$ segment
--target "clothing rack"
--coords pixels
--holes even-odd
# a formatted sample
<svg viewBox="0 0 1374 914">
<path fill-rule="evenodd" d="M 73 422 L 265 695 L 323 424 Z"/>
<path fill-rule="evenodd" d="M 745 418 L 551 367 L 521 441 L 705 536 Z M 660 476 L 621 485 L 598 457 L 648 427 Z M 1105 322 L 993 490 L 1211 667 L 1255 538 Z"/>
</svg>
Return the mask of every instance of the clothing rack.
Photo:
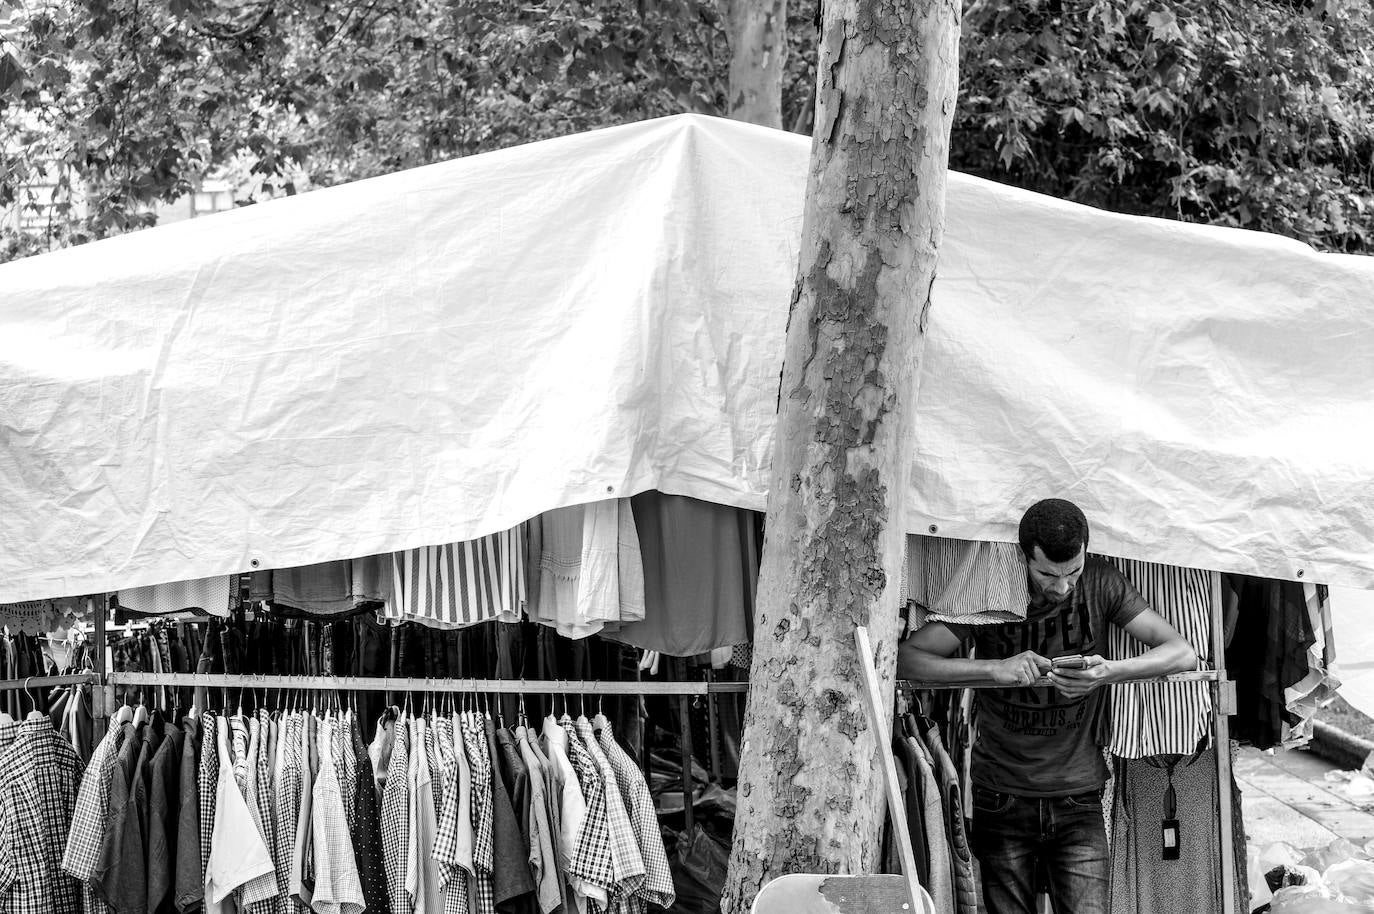
<svg viewBox="0 0 1374 914">
<path fill-rule="evenodd" d="M 682 732 L 682 782 L 685 830 L 691 835 L 694 825 L 692 775 L 693 763 L 690 712 L 690 698 L 715 694 L 747 692 L 749 684 L 745 682 L 696 681 L 644 682 L 569 680 L 514 680 L 271 675 L 267 674 L 203 674 L 140 672 L 111 672 L 104 677 L 107 688 L 122 685 L 322 691 L 361 691 L 510 694 L 569 694 L 615 696 L 674 696 L 678 698 Z M 89 682 L 95 677 L 77 677 Z"/>
</svg>

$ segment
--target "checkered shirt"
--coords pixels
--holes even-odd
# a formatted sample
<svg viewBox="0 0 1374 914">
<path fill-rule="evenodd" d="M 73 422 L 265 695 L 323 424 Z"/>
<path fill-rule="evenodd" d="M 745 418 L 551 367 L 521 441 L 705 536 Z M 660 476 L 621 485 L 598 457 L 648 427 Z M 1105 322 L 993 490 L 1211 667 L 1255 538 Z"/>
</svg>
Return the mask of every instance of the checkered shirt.
<svg viewBox="0 0 1374 914">
<path fill-rule="evenodd" d="M 463 714 L 461 723 L 466 753 L 471 771 L 471 813 L 474 832 L 473 860 L 474 874 L 470 882 L 469 906 L 473 914 L 495 914 L 495 905 L 492 872 L 494 864 L 494 815 L 491 762 L 481 719 L 474 713 Z"/>
<path fill-rule="evenodd" d="M 410 897 L 405 888 L 407 850 L 411 825 L 409 817 L 409 783 L 407 775 L 409 764 L 409 736 L 404 715 L 394 723 L 394 740 L 381 804 L 380 819 L 384 864 L 391 914 L 411 914 L 413 908 Z"/>
<path fill-rule="evenodd" d="M 54 731 L 49 718 L 25 721 L 13 743 L 0 754 L 0 909 L 9 914 L 81 914 L 81 884 L 61 869 L 66 835 L 72 820 L 84 767 L 76 751 Z"/>
<path fill-rule="evenodd" d="M 622 795 L 615 771 L 601 750 L 591 724 L 585 717 L 579 717 L 576 723 L 577 731 L 602 776 L 613 869 L 615 874 L 614 897 L 610 903 L 611 910 L 639 914 L 643 911 L 643 887 L 645 879 L 645 869 L 635 832 L 628 813 L 626 799 Z"/>
<path fill-rule="evenodd" d="M 215 711 L 205 711 L 202 716 L 202 747 L 198 777 L 198 797 L 201 828 L 201 873 L 203 882 L 210 855 L 215 818 L 217 788 L 219 775 L 219 759 L 217 749 L 217 728 Z"/>
<path fill-rule="evenodd" d="M 89 882 L 99 858 L 102 838 L 109 812 L 110 787 L 123 727 L 112 726 L 94 750 L 78 793 L 62 865 L 64 870 L 84 884 Z M 99 902 L 99 897 L 92 892 L 90 896 Z M 91 911 L 90 906 L 83 905 L 86 911 Z"/>
<path fill-rule="evenodd" d="M 276 823 L 271 851 L 276 871 L 279 896 L 278 913 L 285 914 L 294 910 L 290 903 L 290 874 L 297 834 L 297 829 L 303 789 L 303 770 L 300 748 L 302 718 L 294 713 L 281 717 L 278 738 L 282 741 L 282 763 L 280 775 L 273 784 L 273 803 Z"/>
<path fill-rule="evenodd" d="M 352 722 L 352 712 L 345 711 L 341 724 L 335 726 L 335 738 L 332 748 L 336 761 L 336 768 L 348 829 L 351 836 L 356 825 L 356 808 L 357 761 L 347 734 L 351 732 Z"/>
<path fill-rule="evenodd" d="M 597 763 L 584 746 L 569 716 L 564 715 L 559 722 L 568 736 L 568 753 L 586 800 L 587 812 L 572 855 L 567 864 L 569 874 L 606 891 L 609 899 L 616 881 L 615 863 L 612 858 L 612 839 L 609 826 L 605 785 Z M 594 901 L 589 900 L 589 910 L 598 906 Z"/>
<path fill-rule="evenodd" d="M 320 767 L 313 786 L 312 823 L 318 841 L 316 859 L 316 880 L 312 905 L 315 910 L 363 911 L 365 904 L 343 803 L 334 752 L 339 742 L 340 731 L 338 718 L 328 718 L 321 723 L 320 748 Z"/>
<path fill-rule="evenodd" d="M 626 800 L 629 815 L 645 869 L 645 879 L 639 894 L 647 903 L 669 908 L 675 902 L 675 890 L 651 794 L 640 769 L 613 737 L 611 725 L 601 717 L 596 721 L 600 728 L 599 746 L 613 769 L 622 798 Z"/>
<path fill-rule="evenodd" d="M 263 711 L 259 710 L 256 717 L 250 719 L 250 734 L 249 747 L 244 760 L 245 788 L 244 797 L 251 817 L 265 848 L 271 849 L 275 843 L 272 827 L 270 792 L 270 763 L 267 749 L 270 733 L 270 726 Z M 247 914 L 270 914 L 276 906 L 273 901 L 278 893 L 276 871 L 257 876 L 242 887 L 242 902 L 247 908 Z"/>
<path fill-rule="evenodd" d="M 454 751 L 454 734 L 451 719 L 439 716 L 434 722 L 435 741 L 443 778 L 442 791 L 443 803 L 439 810 L 432 854 L 438 863 L 441 876 L 441 890 L 444 903 L 444 914 L 469 914 L 468 871 L 460 864 L 458 854 L 459 816 L 459 771 Z"/>
</svg>

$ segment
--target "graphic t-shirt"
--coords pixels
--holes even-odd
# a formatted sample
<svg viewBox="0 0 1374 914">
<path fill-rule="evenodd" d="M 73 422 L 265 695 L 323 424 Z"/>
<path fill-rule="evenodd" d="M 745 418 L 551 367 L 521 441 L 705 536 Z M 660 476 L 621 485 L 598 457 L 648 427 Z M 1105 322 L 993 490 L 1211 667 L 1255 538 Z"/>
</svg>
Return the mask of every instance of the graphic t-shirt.
<svg viewBox="0 0 1374 914">
<path fill-rule="evenodd" d="M 972 749 L 972 782 L 995 791 L 1030 797 L 1068 796 L 1102 788 L 1108 773 L 1097 743 L 1098 724 L 1105 705 L 1105 691 L 1100 686 L 1078 700 L 1067 697 L 1052 686 L 977 690 L 975 708 L 976 739 Z M 1025 621 L 983 625 L 947 625 L 962 642 L 974 644 L 978 659 L 1006 659 L 1029 649 L 1048 659 L 1070 655 L 1107 654 L 1107 624 L 1124 626 L 1149 606 L 1122 574 L 1100 558 L 1089 556 L 1073 592 L 1061 602 L 1042 604 L 1033 599 Z"/>
</svg>

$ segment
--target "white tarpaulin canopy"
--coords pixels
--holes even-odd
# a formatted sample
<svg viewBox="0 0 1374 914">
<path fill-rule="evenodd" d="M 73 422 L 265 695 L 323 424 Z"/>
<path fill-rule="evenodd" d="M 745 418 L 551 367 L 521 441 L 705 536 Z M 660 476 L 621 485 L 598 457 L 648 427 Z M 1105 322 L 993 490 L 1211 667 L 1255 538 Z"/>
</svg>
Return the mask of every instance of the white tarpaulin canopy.
<svg viewBox="0 0 1374 914">
<path fill-rule="evenodd" d="M 553 508 L 652 488 L 748 508 L 763 508 L 787 307 L 795 278 L 809 140 L 723 120 L 685 115 L 474 156 L 0 266 L 0 601 L 56 596 L 347 557 L 477 537 Z M 1061 494 L 1085 505 L 1098 551 L 1179 564 L 1374 588 L 1374 259 L 1319 254 L 1274 236 L 1118 216 L 954 174 L 921 386 L 909 530 L 1010 541 L 1021 510 L 1039 496 Z"/>
</svg>

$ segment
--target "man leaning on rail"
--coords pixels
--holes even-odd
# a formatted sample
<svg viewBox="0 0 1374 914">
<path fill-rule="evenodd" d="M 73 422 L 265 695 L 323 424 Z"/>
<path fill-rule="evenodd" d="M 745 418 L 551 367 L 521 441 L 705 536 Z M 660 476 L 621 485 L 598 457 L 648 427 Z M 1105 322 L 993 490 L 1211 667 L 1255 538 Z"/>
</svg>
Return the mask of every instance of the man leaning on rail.
<svg viewBox="0 0 1374 914">
<path fill-rule="evenodd" d="M 1106 708 L 1100 686 L 1125 680 L 1157 677 L 1195 668 L 1196 653 L 1113 566 L 1086 553 L 1090 529 L 1081 509 L 1063 499 L 1045 499 L 1028 508 L 1019 525 L 1019 542 L 1027 563 L 1030 600 L 1025 621 L 975 625 L 929 622 L 900 645 L 898 673 L 901 678 L 940 683 L 994 683 L 1002 687 L 976 689 L 972 768 L 973 810 L 971 846 L 980 863 L 984 903 L 991 914 L 1031 914 L 1035 911 L 1036 869 L 1044 868 L 1055 914 L 1103 914 L 1107 909 L 1108 856 L 1101 797 L 1108 773 L 1098 742 L 1098 723 Z M 1105 660 L 1108 624 L 1116 625 L 1151 648 L 1136 658 Z M 952 656 L 971 644 L 975 649 L 973 659 Z"/>
</svg>

